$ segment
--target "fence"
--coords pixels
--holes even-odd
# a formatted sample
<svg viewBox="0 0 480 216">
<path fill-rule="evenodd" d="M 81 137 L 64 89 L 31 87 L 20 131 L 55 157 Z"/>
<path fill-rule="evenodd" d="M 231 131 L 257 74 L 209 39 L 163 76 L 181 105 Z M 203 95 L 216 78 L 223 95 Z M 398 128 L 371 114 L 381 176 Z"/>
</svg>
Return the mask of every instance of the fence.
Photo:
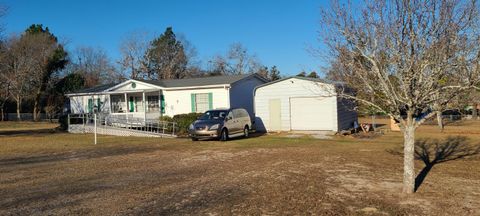
<svg viewBox="0 0 480 216">
<path fill-rule="evenodd" d="M 4 117 L 5 120 L 14 121 L 18 120 L 18 118 L 17 113 L 6 113 L 5 112 Z M 33 119 L 33 114 L 31 113 L 20 113 L 20 119 L 23 121 L 32 121 Z M 39 120 L 49 120 L 49 116 L 48 116 L 44 113 L 40 113 L 39 116 Z M 54 119 L 58 118 L 58 116 L 53 116 L 52 119 Z"/>
<path fill-rule="evenodd" d="M 71 133 L 95 133 L 108 135 L 123 136 L 159 137 L 176 137 L 176 131 L 178 131 L 178 127 L 175 122 L 171 122 L 149 119 L 146 120 L 138 118 L 126 118 L 123 116 L 116 116 L 98 113 L 100 114 L 71 114 L 67 116 L 68 131 Z"/>
</svg>

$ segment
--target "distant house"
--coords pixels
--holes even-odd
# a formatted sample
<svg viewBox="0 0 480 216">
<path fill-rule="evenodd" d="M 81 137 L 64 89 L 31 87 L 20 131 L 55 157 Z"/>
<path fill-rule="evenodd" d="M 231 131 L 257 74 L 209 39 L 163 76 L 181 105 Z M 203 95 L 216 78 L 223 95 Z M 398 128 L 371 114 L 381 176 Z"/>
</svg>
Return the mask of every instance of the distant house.
<svg viewBox="0 0 480 216">
<path fill-rule="evenodd" d="M 162 115 L 172 116 L 178 114 L 193 113 L 201 113 L 210 109 L 221 108 L 240 107 L 244 108 L 253 116 L 253 89 L 267 81 L 257 74 L 250 74 L 248 75 L 220 76 L 196 78 L 167 80 L 138 80 L 132 79 L 116 84 L 104 85 L 82 90 L 74 93 L 67 94 L 70 100 L 70 110 L 73 114 L 98 112 L 144 119 L 157 119 Z"/>
<path fill-rule="evenodd" d="M 254 96 L 257 130 L 272 131 L 313 130 L 340 131 L 340 130 L 352 128 L 354 121 L 357 121 L 357 116 L 352 101 L 343 99 L 337 96 L 336 91 L 336 86 L 324 83 L 319 79 L 300 77 L 290 77 L 261 85 L 256 88 L 254 92 Z"/>
</svg>

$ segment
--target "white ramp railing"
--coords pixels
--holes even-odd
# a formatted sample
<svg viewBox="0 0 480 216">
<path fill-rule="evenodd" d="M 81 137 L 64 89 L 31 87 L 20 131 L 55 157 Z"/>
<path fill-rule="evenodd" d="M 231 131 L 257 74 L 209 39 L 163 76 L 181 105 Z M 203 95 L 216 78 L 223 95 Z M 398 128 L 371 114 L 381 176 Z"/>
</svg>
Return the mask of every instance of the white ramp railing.
<svg viewBox="0 0 480 216">
<path fill-rule="evenodd" d="M 105 134 L 121 136 L 142 136 L 143 133 L 146 136 L 171 137 L 175 137 L 178 130 L 176 122 L 159 121 L 161 120 L 149 119 L 145 120 L 141 118 L 136 118 L 119 115 L 111 115 L 99 113 L 97 114 L 69 114 L 67 118 L 68 124 L 68 131 L 72 133 L 94 133 L 95 121 L 96 120 L 97 131 L 100 130 L 100 134 Z"/>
</svg>

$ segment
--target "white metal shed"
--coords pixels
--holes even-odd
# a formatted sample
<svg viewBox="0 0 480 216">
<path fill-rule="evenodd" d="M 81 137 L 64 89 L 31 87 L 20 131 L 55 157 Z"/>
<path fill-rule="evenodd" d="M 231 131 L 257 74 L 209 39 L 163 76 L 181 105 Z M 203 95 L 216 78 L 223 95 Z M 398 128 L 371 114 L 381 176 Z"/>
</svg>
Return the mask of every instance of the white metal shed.
<svg viewBox="0 0 480 216">
<path fill-rule="evenodd" d="M 353 122 L 357 120 L 357 115 L 354 109 L 354 102 L 337 97 L 335 86 L 321 82 L 322 80 L 303 77 L 290 77 L 279 80 L 258 86 L 254 91 L 255 123 L 258 131 L 280 131 L 303 130 L 338 131 L 345 129 L 353 128 Z"/>
</svg>

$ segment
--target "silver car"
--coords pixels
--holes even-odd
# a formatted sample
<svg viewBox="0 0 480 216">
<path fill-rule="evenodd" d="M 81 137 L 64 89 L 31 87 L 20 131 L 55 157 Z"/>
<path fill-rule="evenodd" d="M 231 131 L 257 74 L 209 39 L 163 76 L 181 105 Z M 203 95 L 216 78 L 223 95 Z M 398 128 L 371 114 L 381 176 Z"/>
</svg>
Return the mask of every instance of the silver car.
<svg viewBox="0 0 480 216">
<path fill-rule="evenodd" d="M 251 119 L 248 113 L 245 109 L 241 108 L 234 108 L 230 109 L 220 109 L 210 110 L 206 112 L 194 122 L 189 126 L 189 135 L 194 142 L 201 138 L 217 138 L 223 141 L 225 141 L 232 137 L 236 137 L 241 136 L 248 137 L 251 126 Z"/>
</svg>

